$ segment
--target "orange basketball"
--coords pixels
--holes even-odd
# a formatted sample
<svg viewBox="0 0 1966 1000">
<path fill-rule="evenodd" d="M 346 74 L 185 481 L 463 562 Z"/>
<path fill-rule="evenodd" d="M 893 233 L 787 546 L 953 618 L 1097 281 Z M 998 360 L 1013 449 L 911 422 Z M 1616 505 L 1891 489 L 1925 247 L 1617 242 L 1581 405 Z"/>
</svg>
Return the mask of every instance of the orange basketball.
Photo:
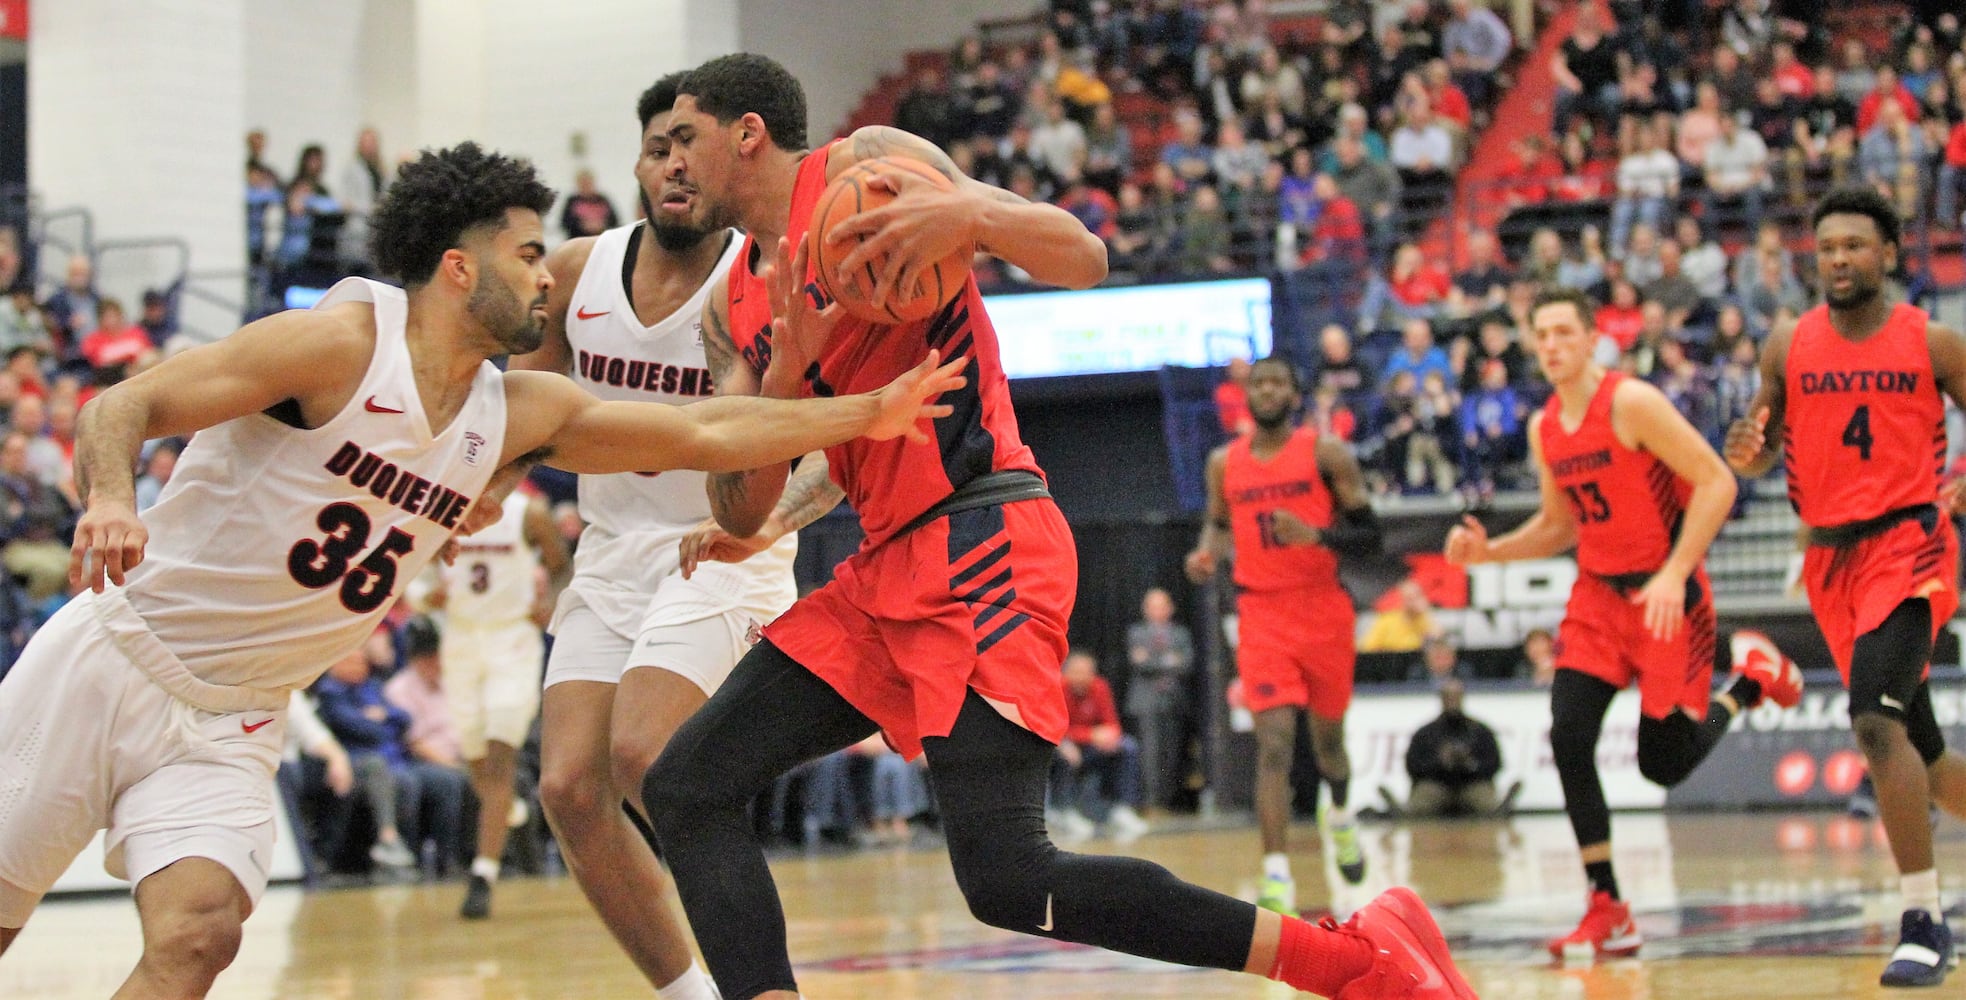
<svg viewBox="0 0 1966 1000">
<path fill-rule="evenodd" d="M 826 238 L 835 226 L 858 213 L 887 204 L 895 195 L 868 183 L 880 175 L 906 173 L 919 177 L 946 191 L 953 187 L 949 179 L 922 161 L 900 157 L 881 157 L 858 162 L 830 182 L 816 203 L 807 235 L 808 254 L 822 289 L 851 315 L 870 322 L 887 324 L 925 320 L 962 292 L 970 273 L 973 249 L 965 247 L 915 275 L 909 288 L 896 289 L 886 302 L 876 303 L 870 298 L 876 279 L 876 268 L 870 264 L 858 281 L 836 282 L 834 266 L 855 248 L 857 241 Z"/>
</svg>

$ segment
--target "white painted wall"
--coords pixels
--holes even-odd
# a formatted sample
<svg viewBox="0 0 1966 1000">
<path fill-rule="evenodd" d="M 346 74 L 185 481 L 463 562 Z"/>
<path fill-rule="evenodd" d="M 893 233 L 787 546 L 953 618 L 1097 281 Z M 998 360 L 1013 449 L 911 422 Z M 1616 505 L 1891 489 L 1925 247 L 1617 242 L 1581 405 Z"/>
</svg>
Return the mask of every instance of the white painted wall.
<svg viewBox="0 0 1966 1000">
<path fill-rule="evenodd" d="M 242 138 L 246 125 L 245 61 L 247 21 L 245 0 L 152 0 L 138 5 L 117 0 L 36 0 L 31 12 L 33 32 L 29 42 L 29 177 L 50 207 L 85 205 L 95 213 L 98 240 L 173 235 L 189 242 L 196 268 L 243 268 Z M 170 262 L 161 255 L 117 254 L 104 261 L 102 290 L 132 303 L 145 287 L 159 282 Z M 194 307 L 186 312 L 187 326 L 228 331 L 237 319 Z"/>
<path fill-rule="evenodd" d="M 815 142 L 835 135 L 862 97 L 881 75 L 899 71 L 904 53 L 919 49 L 951 48 L 981 20 L 1025 15 L 1045 6 L 1040 0 L 743 0 L 739 5 L 739 41 L 744 50 L 771 56 L 799 77 L 805 88 L 809 110 L 809 133 Z"/>
<path fill-rule="evenodd" d="M 349 85 L 361 71 L 364 3 L 319 3 L 312 0 L 247 0 L 245 6 L 245 96 L 248 127 L 261 127 L 269 133 L 266 160 L 284 180 L 292 177 L 302 147 L 316 142 L 324 147 L 327 159 L 326 182 L 332 192 L 353 155 L 357 131 L 366 123 L 363 88 Z M 242 139 L 235 137 L 236 160 L 244 162 Z M 39 68 L 30 64 L 31 75 Z"/>
</svg>

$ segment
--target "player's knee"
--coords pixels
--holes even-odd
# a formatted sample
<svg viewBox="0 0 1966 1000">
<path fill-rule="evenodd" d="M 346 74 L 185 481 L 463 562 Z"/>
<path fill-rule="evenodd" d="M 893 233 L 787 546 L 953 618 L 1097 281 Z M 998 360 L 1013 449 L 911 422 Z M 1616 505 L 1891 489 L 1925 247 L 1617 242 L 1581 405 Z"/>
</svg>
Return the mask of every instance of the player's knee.
<svg viewBox="0 0 1966 1000">
<path fill-rule="evenodd" d="M 611 780 L 596 768 L 589 766 L 547 767 L 541 777 L 539 791 L 541 803 L 554 828 L 563 835 L 577 834 L 599 817 L 611 814 L 615 807 Z"/>
<path fill-rule="evenodd" d="M 651 770 L 659 758 L 668 740 L 669 733 L 648 734 L 639 732 L 629 733 L 616 732 L 611 747 L 611 767 L 616 786 L 632 794 L 639 794 Z"/>
<path fill-rule="evenodd" d="M 1289 730 L 1259 730 L 1257 737 L 1257 767 L 1260 772 L 1290 771 L 1294 757 L 1294 732 Z"/>
<path fill-rule="evenodd" d="M 1637 760 L 1641 774 L 1648 780 L 1663 787 L 1674 787 L 1685 780 L 1700 760 L 1692 751 L 1692 742 L 1697 736 L 1691 720 L 1682 714 L 1675 713 L 1665 719 L 1643 718 L 1639 727 Z"/>
<path fill-rule="evenodd" d="M 1038 922 L 1033 916 L 1043 910 L 1052 862 L 1059 851 L 1040 834 L 1002 839 L 983 835 L 950 837 L 950 854 L 955 877 L 971 914 L 982 923 L 1002 929 L 1030 932 Z"/>
<path fill-rule="evenodd" d="M 1891 759 L 1894 753 L 1907 745 L 1905 725 L 1896 719 L 1876 711 L 1858 713 L 1852 720 L 1852 727 L 1856 742 L 1873 769 Z"/>
<path fill-rule="evenodd" d="M 242 937 L 242 923 L 239 913 L 229 905 L 178 913 L 168 920 L 158 922 L 161 928 L 151 935 L 145 946 L 145 957 L 161 968 L 209 980 L 229 965 L 239 950 Z"/>
</svg>

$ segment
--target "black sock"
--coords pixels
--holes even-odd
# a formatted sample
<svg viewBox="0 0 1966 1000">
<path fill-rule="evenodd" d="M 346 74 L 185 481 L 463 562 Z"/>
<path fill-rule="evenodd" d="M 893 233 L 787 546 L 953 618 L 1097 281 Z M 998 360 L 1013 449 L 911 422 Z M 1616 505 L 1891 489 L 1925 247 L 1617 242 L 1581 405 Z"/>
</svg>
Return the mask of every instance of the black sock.
<svg viewBox="0 0 1966 1000">
<path fill-rule="evenodd" d="M 1760 683 L 1752 677 L 1741 675 L 1736 678 L 1727 690 L 1728 695 L 1732 696 L 1743 712 L 1759 703 L 1763 693 Z"/>
<path fill-rule="evenodd" d="M 1607 893 L 1615 900 L 1621 898 L 1616 878 L 1610 860 L 1594 862 L 1587 862 L 1584 867 L 1593 892 L 1601 891 Z"/>
<path fill-rule="evenodd" d="M 1330 788 L 1332 804 L 1339 809 L 1347 808 L 1348 802 L 1349 776 L 1342 778 L 1329 778 L 1325 779 Z"/>
</svg>

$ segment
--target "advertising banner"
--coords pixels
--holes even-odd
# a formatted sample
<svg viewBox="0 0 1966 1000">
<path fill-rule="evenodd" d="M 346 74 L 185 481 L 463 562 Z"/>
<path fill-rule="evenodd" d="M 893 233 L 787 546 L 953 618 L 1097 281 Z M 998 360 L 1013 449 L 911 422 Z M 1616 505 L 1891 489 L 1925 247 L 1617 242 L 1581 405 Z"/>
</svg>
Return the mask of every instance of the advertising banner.
<svg viewBox="0 0 1966 1000">
<path fill-rule="evenodd" d="M 1232 280 L 988 296 L 985 301 L 998 337 L 1006 375 L 1012 379 L 1155 371 L 1167 365 L 1207 369 L 1237 358 L 1263 357 L 1272 351 L 1271 286 L 1267 279 Z"/>
</svg>

